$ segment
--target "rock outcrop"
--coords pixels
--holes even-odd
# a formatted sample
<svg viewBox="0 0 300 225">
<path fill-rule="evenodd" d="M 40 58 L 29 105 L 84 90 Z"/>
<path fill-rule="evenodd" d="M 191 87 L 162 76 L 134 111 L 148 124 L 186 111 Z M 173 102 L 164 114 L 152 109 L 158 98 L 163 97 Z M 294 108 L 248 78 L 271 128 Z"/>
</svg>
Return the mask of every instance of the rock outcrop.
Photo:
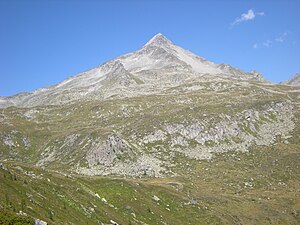
<svg viewBox="0 0 300 225">
<path fill-rule="evenodd" d="M 291 78 L 286 81 L 280 83 L 280 84 L 294 86 L 300 86 L 300 75 L 299 73 L 297 74 Z"/>
</svg>

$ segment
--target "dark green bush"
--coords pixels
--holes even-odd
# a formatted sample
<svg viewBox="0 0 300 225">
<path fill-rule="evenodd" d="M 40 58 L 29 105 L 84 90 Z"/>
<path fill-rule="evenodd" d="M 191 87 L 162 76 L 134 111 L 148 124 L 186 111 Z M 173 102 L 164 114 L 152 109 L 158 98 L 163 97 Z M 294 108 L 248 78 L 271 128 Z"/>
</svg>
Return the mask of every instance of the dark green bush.
<svg viewBox="0 0 300 225">
<path fill-rule="evenodd" d="M 14 213 L 1 209 L 0 212 L 0 225 L 33 225 L 34 223 L 33 219 L 29 217 L 23 216 L 19 216 Z"/>
</svg>

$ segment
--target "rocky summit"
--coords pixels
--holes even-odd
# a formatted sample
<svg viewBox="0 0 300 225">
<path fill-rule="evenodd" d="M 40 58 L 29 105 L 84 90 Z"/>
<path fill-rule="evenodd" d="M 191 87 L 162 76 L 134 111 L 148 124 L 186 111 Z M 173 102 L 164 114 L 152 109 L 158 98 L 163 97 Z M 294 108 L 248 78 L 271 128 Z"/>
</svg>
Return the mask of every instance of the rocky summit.
<svg viewBox="0 0 300 225">
<path fill-rule="evenodd" d="M 255 71 L 248 73 L 242 71 L 225 64 L 216 64 L 211 62 L 175 45 L 161 34 L 157 34 L 138 51 L 121 56 L 95 68 L 67 79 L 56 85 L 39 89 L 31 93 L 23 93 L 7 98 L 1 98 L 0 107 L 16 106 L 19 107 L 29 107 L 47 105 L 59 105 L 69 103 L 74 103 L 80 100 L 103 100 L 115 97 L 123 98 L 143 95 L 158 94 L 167 89 L 184 84 L 193 83 L 199 81 L 204 81 L 210 78 L 223 80 L 234 79 L 259 81 L 264 82 L 265 80 L 260 74 Z"/>
<path fill-rule="evenodd" d="M 67 79 L 56 85 L 42 88 L 29 93 L 21 93 L 14 96 L 0 98 L 0 157 L 1 163 L 0 210 L 15 209 L 44 223 L 55 224 L 105 224 L 263 224 L 270 223 L 299 224 L 299 160 L 300 128 L 299 123 L 300 87 L 295 85 L 297 77 L 286 83 L 273 84 L 256 71 L 246 72 L 226 64 L 216 64 L 174 44 L 161 34 L 157 34 L 140 49 L 109 61 L 95 68 Z"/>
</svg>

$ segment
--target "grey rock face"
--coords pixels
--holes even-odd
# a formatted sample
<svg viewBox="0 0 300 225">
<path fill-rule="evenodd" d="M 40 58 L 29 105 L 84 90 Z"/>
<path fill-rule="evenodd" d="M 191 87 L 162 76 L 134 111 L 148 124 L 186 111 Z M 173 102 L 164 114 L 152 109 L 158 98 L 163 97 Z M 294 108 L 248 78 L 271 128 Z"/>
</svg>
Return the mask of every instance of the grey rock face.
<svg viewBox="0 0 300 225">
<path fill-rule="evenodd" d="M 160 177 L 165 176 L 165 173 L 166 169 L 161 166 L 161 161 L 151 156 L 148 156 L 144 155 L 146 156 L 141 156 L 137 158 L 137 161 L 125 161 L 124 163 L 120 162 L 110 167 L 97 166 L 90 168 L 78 168 L 77 172 L 82 174 L 89 175 L 113 175 L 135 177 Z"/>
<path fill-rule="evenodd" d="M 294 86 L 300 86 L 300 73 L 297 74 L 288 80 L 280 83 L 280 84 Z"/>
<path fill-rule="evenodd" d="M 35 219 L 35 225 L 47 225 L 47 222 L 44 221 L 39 219 Z"/>
<path fill-rule="evenodd" d="M 28 138 L 29 137 L 23 136 L 22 139 L 22 141 L 24 145 L 25 150 L 28 150 L 30 146 L 30 142 Z"/>
<path fill-rule="evenodd" d="M 86 158 L 90 167 L 92 167 L 98 164 L 101 164 L 107 166 L 112 165 L 114 161 L 117 157 L 120 157 L 125 154 L 129 157 L 132 157 L 133 155 L 131 147 L 123 141 L 120 137 L 115 134 L 111 134 L 105 142 L 93 142 L 91 147 L 87 154 Z"/>
<path fill-rule="evenodd" d="M 21 148 L 25 148 L 23 149 L 28 150 L 30 147 L 31 146 L 30 141 L 27 136 L 21 135 L 23 134 L 15 130 L 10 131 L 12 132 L 0 134 L 0 143 L 2 142 L 3 145 L 8 147 L 10 149 Z"/>
<path fill-rule="evenodd" d="M 157 131 L 156 131 L 152 133 L 145 136 L 144 137 L 143 142 L 147 144 L 148 143 L 152 143 L 158 141 L 164 141 L 166 139 L 166 135 L 163 131 L 159 130 Z"/>
<path fill-rule="evenodd" d="M 0 134 L 0 139 L 3 141 L 4 145 L 8 146 L 9 148 L 16 147 L 16 145 L 14 141 L 12 136 L 8 134 Z"/>
<path fill-rule="evenodd" d="M 182 136 L 179 136 L 172 138 L 170 145 L 171 143 L 171 147 L 177 146 L 178 145 L 182 147 L 187 147 L 188 145 L 188 141 Z"/>
<path fill-rule="evenodd" d="M 264 110 L 260 111 L 252 109 L 245 110 L 236 114 L 235 116 L 223 114 L 219 114 L 219 118 L 213 118 L 214 120 L 195 121 L 191 123 L 171 124 L 164 125 L 164 131 L 159 130 L 150 135 L 145 135 L 142 140 L 143 146 L 152 143 L 168 143 L 168 147 L 174 151 L 180 152 L 193 159 L 210 159 L 214 153 L 218 153 L 230 151 L 247 151 L 251 145 L 270 145 L 276 141 L 276 136 L 286 137 L 295 127 L 293 111 L 293 106 L 287 102 L 272 103 L 264 106 Z"/>
</svg>

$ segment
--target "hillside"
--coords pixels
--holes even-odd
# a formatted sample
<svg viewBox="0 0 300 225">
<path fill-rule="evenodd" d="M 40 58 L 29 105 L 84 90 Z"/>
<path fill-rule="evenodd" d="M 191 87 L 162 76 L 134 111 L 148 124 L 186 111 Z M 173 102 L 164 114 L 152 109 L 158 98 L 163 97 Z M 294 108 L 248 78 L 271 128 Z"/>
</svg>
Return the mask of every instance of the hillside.
<svg viewBox="0 0 300 225">
<path fill-rule="evenodd" d="M 288 80 L 281 83 L 281 84 L 285 85 L 296 86 L 300 86 L 300 74 L 297 74 Z"/>
<path fill-rule="evenodd" d="M 145 44 L 140 50 L 121 56 L 87 72 L 72 77 L 56 85 L 1 99 L 0 120 L 0 214 L 3 218 L 12 215 L 28 220 L 40 219 L 50 224 L 99 224 L 103 223 L 136 224 L 298 224 L 300 220 L 299 190 L 300 186 L 299 178 L 299 144 L 300 138 L 299 113 L 300 86 L 275 85 L 267 81 L 258 72 L 245 72 L 225 64 L 216 64 L 175 45 L 159 33 Z"/>
</svg>

